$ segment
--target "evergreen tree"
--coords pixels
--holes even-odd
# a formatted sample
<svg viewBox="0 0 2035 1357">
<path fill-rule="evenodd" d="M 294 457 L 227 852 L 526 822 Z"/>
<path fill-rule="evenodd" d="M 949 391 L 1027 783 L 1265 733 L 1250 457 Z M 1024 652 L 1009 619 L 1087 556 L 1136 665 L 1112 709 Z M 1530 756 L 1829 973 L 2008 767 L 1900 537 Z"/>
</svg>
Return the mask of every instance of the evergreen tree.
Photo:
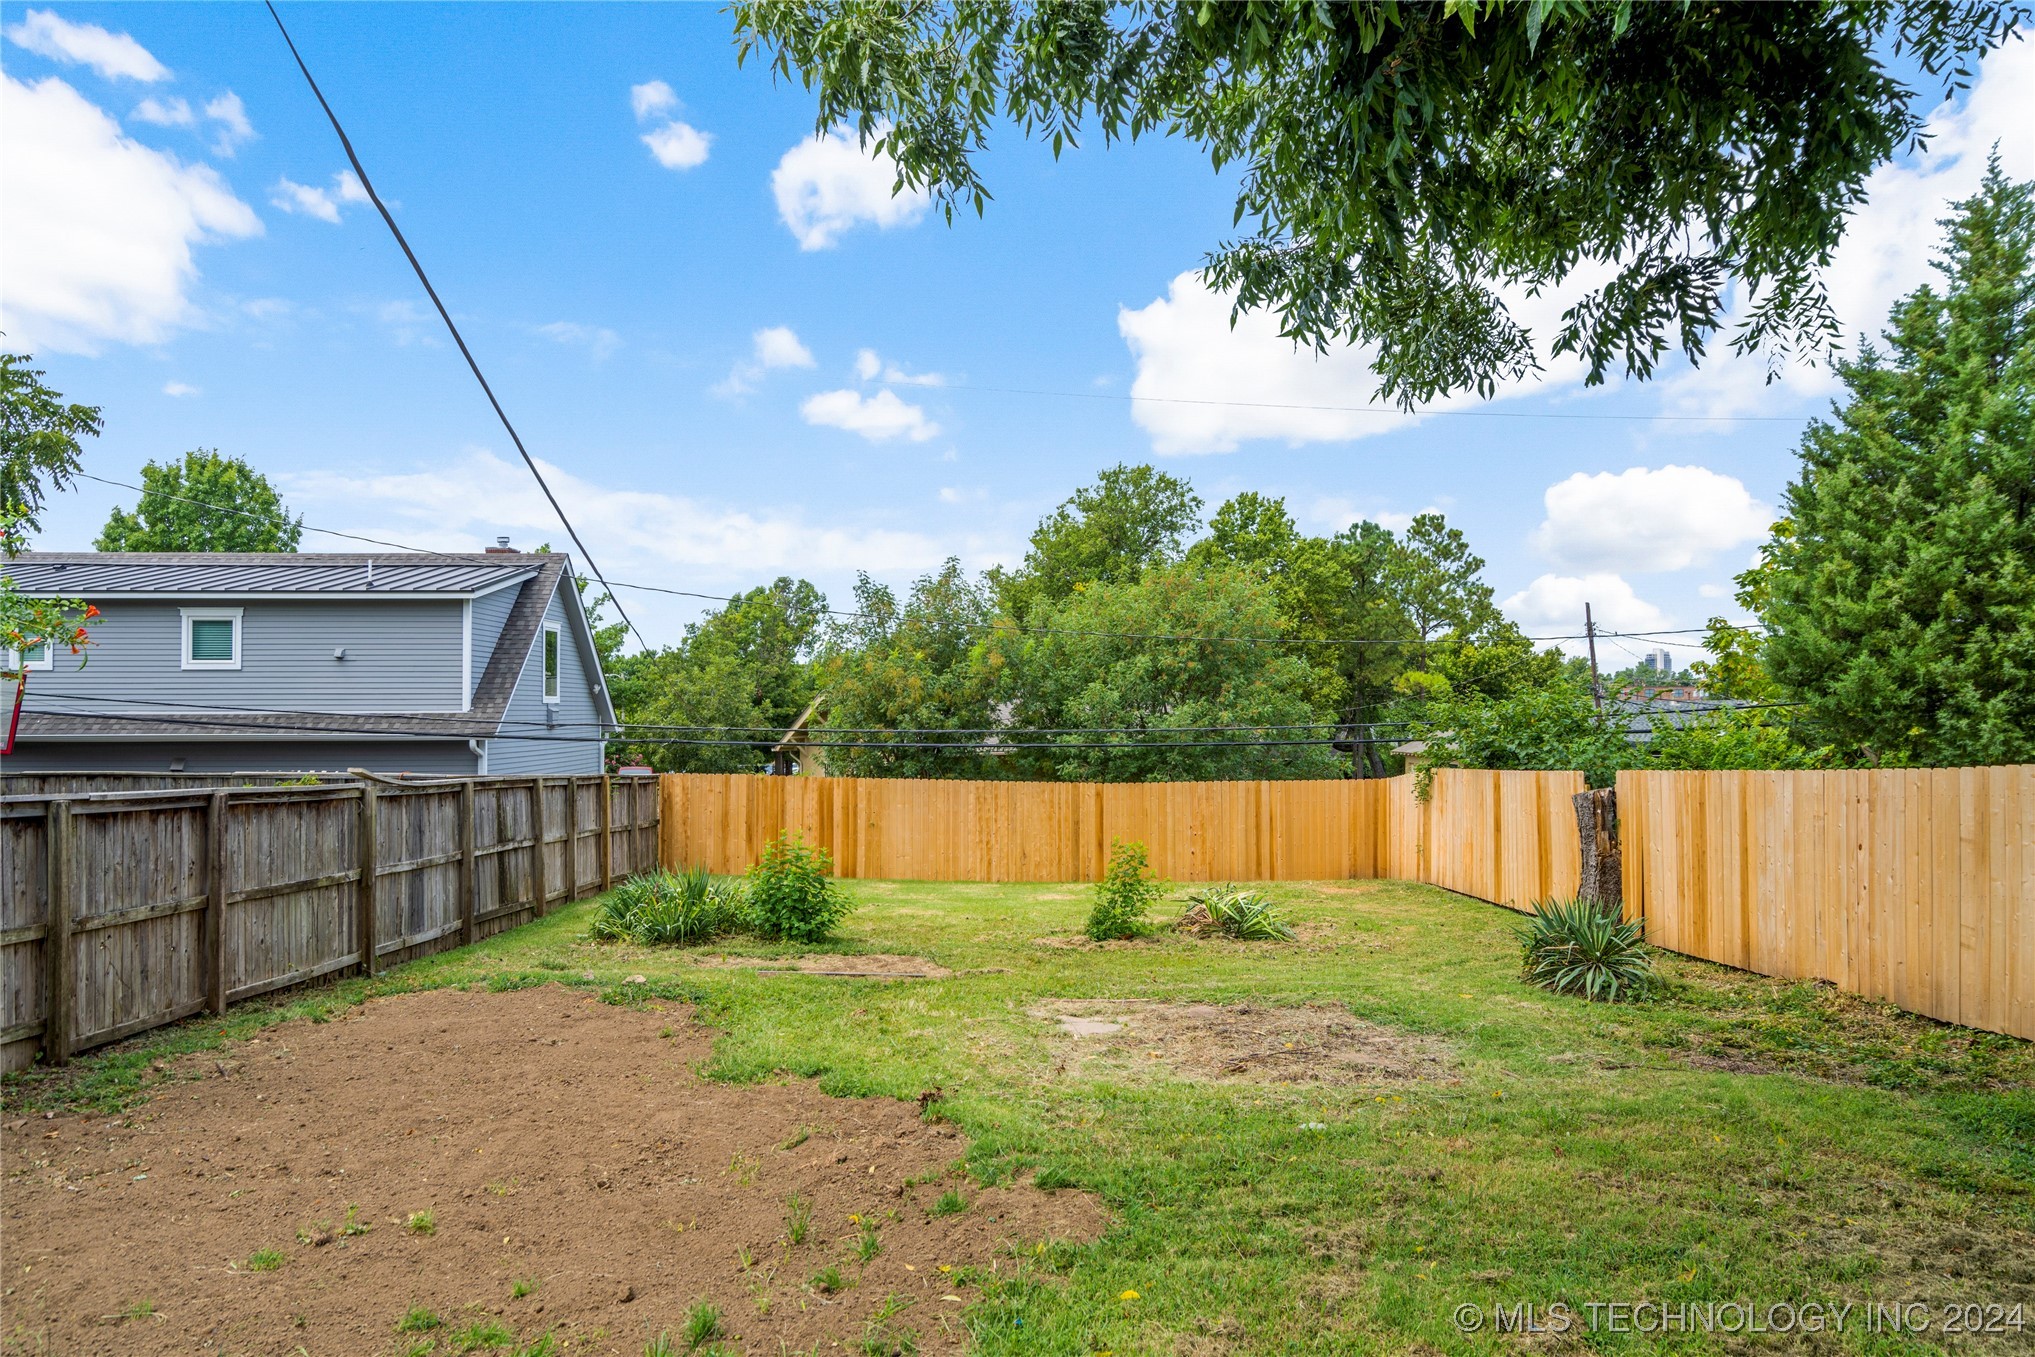
<svg viewBox="0 0 2035 1357">
<path fill-rule="evenodd" d="M 1813 424 L 1803 439 L 1800 476 L 1786 491 L 1786 522 L 1765 547 L 1765 568 L 1741 583 L 1763 589 L 1764 662 L 1784 689 L 1803 700 L 1822 734 L 1876 762 L 1945 765 L 2035 761 L 2035 324 L 2035 185 L 2007 181 L 1994 158 L 1979 192 L 1955 207 L 1941 259 L 1942 291 L 1925 285 L 1898 305 L 1878 347 L 1839 367 L 1849 394 L 1832 421 Z"/>
</svg>

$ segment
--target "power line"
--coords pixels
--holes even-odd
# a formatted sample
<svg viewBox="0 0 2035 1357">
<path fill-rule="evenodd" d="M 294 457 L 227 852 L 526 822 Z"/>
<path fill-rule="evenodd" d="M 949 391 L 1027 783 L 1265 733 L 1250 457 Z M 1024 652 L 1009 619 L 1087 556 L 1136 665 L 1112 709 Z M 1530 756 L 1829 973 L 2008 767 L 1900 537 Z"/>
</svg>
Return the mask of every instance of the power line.
<svg viewBox="0 0 2035 1357">
<path fill-rule="evenodd" d="M 339 121 L 294 44 L 271 0 L 264 1 L 298 66 L 339 139 L 355 175 L 402 250 L 508 435 L 593 575 L 607 588 L 606 580 L 518 434 L 417 257 L 375 189 L 368 174 Z M 609 595 L 625 625 L 647 651 L 650 646 L 609 589 Z"/>
<path fill-rule="evenodd" d="M 1463 638 L 1383 637 L 1379 638 L 1224 636 L 1185 634 L 1119 632 L 1033 627 L 997 619 L 988 624 L 990 628 L 1032 635 L 1068 635 L 1088 638 L 1223 643 L 1428 646 L 1440 644 L 1472 645 L 1476 642 Z M 269 521 L 276 517 L 233 506 L 202 501 L 81 471 L 75 476 L 112 487 L 134 491 L 223 513 Z M 413 553 L 449 558 L 470 555 L 382 539 L 301 522 L 302 530 Z M 611 599 L 613 589 L 628 589 L 726 603 L 741 602 L 740 596 L 727 596 L 620 580 L 611 581 L 595 574 Z M 1643 639 L 1707 632 L 1707 626 L 1642 632 L 1610 632 L 1598 629 L 1598 637 L 1624 636 Z M 1519 637 L 1533 643 L 1584 639 L 1585 633 Z M 871 614 L 825 607 L 827 615 L 868 620 Z"/>
</svg>

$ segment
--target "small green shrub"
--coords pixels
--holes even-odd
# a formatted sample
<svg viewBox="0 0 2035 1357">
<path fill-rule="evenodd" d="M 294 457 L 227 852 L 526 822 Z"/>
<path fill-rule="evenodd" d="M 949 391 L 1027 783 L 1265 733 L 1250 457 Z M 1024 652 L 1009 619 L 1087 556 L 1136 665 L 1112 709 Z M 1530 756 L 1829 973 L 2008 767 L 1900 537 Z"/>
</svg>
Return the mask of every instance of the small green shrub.
<svg viewBox="0 0 2035 1357">
<path fill-rule="evenodd" d="M 1151 871 L 1143 842 L 1119 840 L 1113 842 L 1111 854 L 1103 878 L 1096 887 L 1096 898 L 1086 926 L 1087 936 L 1096 941 L 1137 937 L 1146 931 L 1145 913 L 1163 896 L 1164 886 Z"/>
<path fill-rule="evenodd" d="M 1292 941 L 1296 936 L 1292 928 L 1277 918 L 1268 899 L 1261 893 L 1233 885 L 1222 884 L 1208 887 L 1189 896 L 1196 907 L 1183 922 L 1193 926 L 1205 926 L 1233 939 L 1247 941 Z M 1205 915 L 1205 924 L 1196 915 Z"/>
<path fill-rule="evenodd" d="M 1519 929 L 1524 977 L 1529 982 L 1556 993 L 1578 995 L 1588 1000 L 1613 1002 L 1636 997 L 1651 989 L 1657 980 L 1651 957 L 1643 941 L 1643 921 L 1625 922 L 1607 914 L 1597 902 L 1582 900 L 1536 902 L 1533 916 Z"/>
<path fill-rule="evenodd" d="M 767 845 L 761 857 L 748 873 L 749 923 L 764 937 L 806 943 L 828 939 L 853 905 L 832 878 L 832 858 L 822 849 L 808 845 L 788 830 Z"/>
<path fill-rule="evenodd" d="M 589 925 L 590 936 L 599 941 L 628 941 L 647 946 L 683 946 L 707 940 L 737 930 L 743 922 L 742 890 L 738 882 L 714 879 L 703 867 L 676 872 L 663 869 L 629 878 L 604 895 Z"/>
</svg>

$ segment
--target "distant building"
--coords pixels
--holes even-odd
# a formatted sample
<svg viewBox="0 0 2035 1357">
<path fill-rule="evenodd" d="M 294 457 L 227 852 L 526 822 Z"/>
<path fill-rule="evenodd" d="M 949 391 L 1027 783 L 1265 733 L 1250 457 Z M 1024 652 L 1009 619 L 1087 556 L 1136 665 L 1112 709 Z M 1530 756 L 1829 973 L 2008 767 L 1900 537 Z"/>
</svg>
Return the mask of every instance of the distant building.
<svg viewBox="0 0 2035 1357">
<path fill-rule="evenodd" d="M 1673 675 L 1676 671 L 1671 654 L 1663 648 L 1647 652 L 1640 660 L 1640 666 L 1663 675 Z"/>
<path fill-rule="evenodd" d="M 599 774 L 606 735 L 617 726 L 587 617 L 564 555 L 499 549 L 471 554 L 23 553 L 7 563 L 10 575 L 27 595 L 81 597 L 101 609 L 84 656 L 44 644 L 10 660 L 29 672 L 15 746 L 0 762 L 0 772 L 328 772 L 349 769 L 458 775 Z"/>
</svg>

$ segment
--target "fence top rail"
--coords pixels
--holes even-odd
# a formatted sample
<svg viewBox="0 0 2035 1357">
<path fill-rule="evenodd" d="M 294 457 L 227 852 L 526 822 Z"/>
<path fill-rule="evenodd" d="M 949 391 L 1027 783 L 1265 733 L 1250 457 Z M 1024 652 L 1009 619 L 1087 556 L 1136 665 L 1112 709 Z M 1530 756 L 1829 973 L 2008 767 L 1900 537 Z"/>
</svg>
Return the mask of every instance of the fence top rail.
<svg viewBox="0 0 2035 1357">
<path fill-rule="evenodd" d="M 55 802 L 65 802 L 80 810 L 98 806 L 116 808 L 122 806 L 164 801 L 200 804 L 221 793 L 237 801 L 256 799 L 296 800 L 319 796 L 357 797 L 361 791 L 357 783 L 327 785 L 170 788 L 123 792 L 88 792 L 20 794 L 0 796 L 0 805 L 13 806 L 44 805 Z"/>
</svg>

